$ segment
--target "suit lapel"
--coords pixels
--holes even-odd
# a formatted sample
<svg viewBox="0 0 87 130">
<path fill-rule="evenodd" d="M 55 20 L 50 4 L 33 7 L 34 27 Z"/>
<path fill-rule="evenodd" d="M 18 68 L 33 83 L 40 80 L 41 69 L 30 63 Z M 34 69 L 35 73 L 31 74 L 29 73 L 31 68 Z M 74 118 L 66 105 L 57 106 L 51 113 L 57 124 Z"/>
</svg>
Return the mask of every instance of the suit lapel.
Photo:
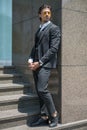
<svg viewBox="0 0 87 130">
<path fill-rule="evenodd" d="M 39 45 L 40 43 L 40 42 L 43 37 L 45 33 L 52 25 L 52 23 L 49 23 L 48 26 L 46 26 L 42 31 L 41 29 L 41 33 L 40 31 L 38 35 L 40 37 L 38 43 Z"/>
</svg>

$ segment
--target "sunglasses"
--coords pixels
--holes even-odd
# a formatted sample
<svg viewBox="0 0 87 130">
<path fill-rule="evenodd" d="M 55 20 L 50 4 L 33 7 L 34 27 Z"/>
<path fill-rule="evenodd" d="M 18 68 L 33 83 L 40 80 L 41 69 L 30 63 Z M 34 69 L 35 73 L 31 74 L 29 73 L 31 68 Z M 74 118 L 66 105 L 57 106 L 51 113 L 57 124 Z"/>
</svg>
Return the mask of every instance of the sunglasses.
<svg viewBox="0 0 87 130">
<path fill-rule="evenodd" d="M 44 11 L 43 14 L 44 16 L 48 14 L 49 15 L 51 15 L 51 12 L 49 11 Z"/>
</svg>

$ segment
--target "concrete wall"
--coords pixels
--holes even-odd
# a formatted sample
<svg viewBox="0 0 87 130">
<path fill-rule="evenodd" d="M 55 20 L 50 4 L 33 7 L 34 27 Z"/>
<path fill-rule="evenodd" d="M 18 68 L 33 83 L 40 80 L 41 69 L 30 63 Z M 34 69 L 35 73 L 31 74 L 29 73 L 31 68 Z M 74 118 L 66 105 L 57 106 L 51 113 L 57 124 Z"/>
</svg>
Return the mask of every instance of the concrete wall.
<svg viewBox="0 0 87 130">
<path fill-rule="evenodd" d="M 87 119 L 87 0 L 63 0 L 62 3 L 63 3 L 62 12 L 62 52 L 62 73 L 61 71 L 62 79 L 62 102 L 61 100 L 62 106 L 61 105 L 62 111 L 61 116 L 62 118 L 62 123 L 67 123 L 71 122 L 76 121 Z"/>
</svg>

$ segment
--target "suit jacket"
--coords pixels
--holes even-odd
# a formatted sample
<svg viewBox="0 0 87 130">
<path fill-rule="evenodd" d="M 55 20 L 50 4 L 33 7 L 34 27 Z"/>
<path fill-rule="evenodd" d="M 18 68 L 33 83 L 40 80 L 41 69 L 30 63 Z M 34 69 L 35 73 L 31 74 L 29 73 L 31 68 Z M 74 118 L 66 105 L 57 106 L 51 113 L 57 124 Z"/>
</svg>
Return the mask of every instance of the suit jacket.
<svg viewBox="0 0 87 130">
<path fill-rule="evenodd" d="M 54 24 L 52 22 L 50 23 L 40 32 L 37 31 L 35 35 L 35 44 L 31 52 L 30 57 L 35 61 L 39 60 L 42 61 L 43 65 L 43 67 L 52 68 L 56 68 L 57 58 L 57 54 L 59 46 L 60 40 L 60 31 L 59 27 Z"/>
</svg>

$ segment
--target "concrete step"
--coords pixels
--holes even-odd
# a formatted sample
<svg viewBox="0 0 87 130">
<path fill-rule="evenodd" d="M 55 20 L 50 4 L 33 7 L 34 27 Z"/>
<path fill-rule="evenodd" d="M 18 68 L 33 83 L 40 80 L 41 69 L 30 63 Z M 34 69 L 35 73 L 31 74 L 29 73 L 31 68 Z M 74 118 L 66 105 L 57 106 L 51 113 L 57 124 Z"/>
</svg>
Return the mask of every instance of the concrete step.
<svg viewBox="0 0 87 130">
<path fill-rule="evenodd" d="M 22 75 L 14 73 L 15 74 L 0 74 L 0 84 L 5 83 L 14 83 L 18 82 L 22 80 L 21 77 L 22 79 Z"/>
<path fill-rule="evenodd" d="M 65 124 L 59 124 L 59 122 L 57 126 L 53 128 L 49 128 L 48 126 L 42 126 L 34 127 L 30 127 L 28 124 L 14 127 L 12 127 L 4 129 L 2 130 L 20 130 L 18 129 L 25 130 L 87 130 L 87 119 L 83 120 L 67 123 Z"/>
<path fill-rule="evenodd" d="M 0 74 L 4 74 L 11 73 L 15 72 L 15 67 L 13 66 L 0 66 Z"/>
<path fill-rule="evenodd" d="M 36 94 L 32 94 L 31 93 L 27 94 L 26 95 L 24 94 L 13 95 L 5 96 L 0 96 L 0 111 L 10 110 L 11 109 L 15 109 L 22 110 L 22 108 L 26 110 L 26 108 L 31 109 L 35 106 L 37 106 L 39 109 L 39 105 L 38 96 Z"/>
<path fill-rule="evenodd" d="M 49 127 L 47 126 L 42 126 L 38 127 L 40 126 L 36 127 L 30 127 L 30 126 L 26 124 L 27 125 L 23 125 L 14 127 L 3 129 L 4 130 L 49 130 Z"/>
<path fill-rule="evenodd" d="M 32 117 L 32 116 L 36 116 L 40 113 L 39 112 L 38 108 L 34 107 L 30 110 L 25 111 L 27 112 L 23 111 L 21 112 L 16 109 L 3 111 L 0 111 L 0 130 L 7 128 L 10 128 L 11 127 L 23 125 L 30 121 L 31 121 Z"/>
<path fill-rule="evenodd" d="M 6 84 L 0 84 L 0 96 L 6 95 L 19 94 L 25 94 L 31 92 L 32 92 L 32 88 L 30 84 L 28 83 L 8 83 Z"/>
</svg>

